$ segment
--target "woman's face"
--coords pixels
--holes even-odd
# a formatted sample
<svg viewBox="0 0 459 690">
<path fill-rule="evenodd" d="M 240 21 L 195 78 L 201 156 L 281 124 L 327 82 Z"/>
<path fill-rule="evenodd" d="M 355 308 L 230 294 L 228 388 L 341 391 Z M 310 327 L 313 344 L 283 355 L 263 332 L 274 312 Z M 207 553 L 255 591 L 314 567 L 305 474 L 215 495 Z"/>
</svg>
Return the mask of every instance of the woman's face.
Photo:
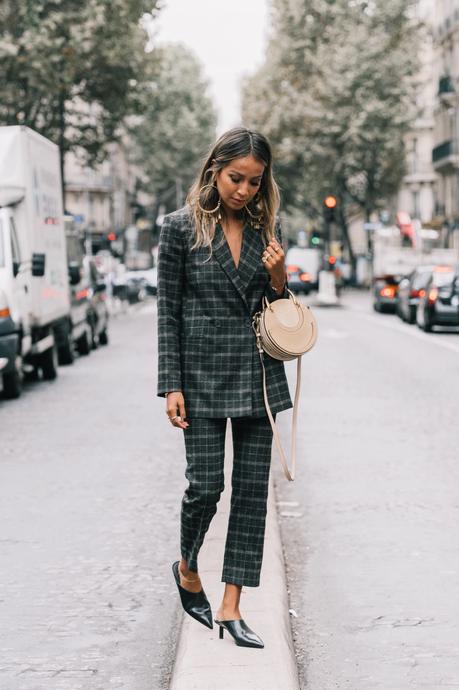
<svg viewBox="0 0 459 690">
<path fill-rule="evenodd" d="M 218 172 L 216 176 L 216 183 L 223 205 L 234 211 L 241 210 L 247 203 L 251 201 L 258 191 L 260 187 L 261 181 L 265 166 L 251 155 L 239 158 L 232 161 Z"/>
</svg>

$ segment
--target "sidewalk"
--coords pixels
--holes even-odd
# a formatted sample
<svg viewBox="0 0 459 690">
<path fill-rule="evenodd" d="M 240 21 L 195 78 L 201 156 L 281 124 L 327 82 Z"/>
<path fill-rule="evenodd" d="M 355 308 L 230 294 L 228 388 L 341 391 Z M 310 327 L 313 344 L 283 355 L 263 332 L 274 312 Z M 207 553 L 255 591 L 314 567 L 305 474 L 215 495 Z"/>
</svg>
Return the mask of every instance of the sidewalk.
<svg viewBox="0 0 459 690">
<path fill-rule="evenodd" d="M 265 544 L 260 588 L 243 588 L 241 598 L 241 612 L 248 625 L 263 639 L 265 645 L 263 649 L 237 647 L 227 631 L 223 640 L 219 640 L 219 629 L 215 622 L 213 630 L 209 630 L 184 613 L 183 620 L 170 687 L 170 690 L 299 690 L 298 676 L 291 633 L 283 556 L 277 519 L 272 478 L 269 491 Z M 214 616 L 220 602 L 224 586 L 220 580 L 230 501 L 232 453 L 230 421 L 228 423 L 226 445 L 225 489 L 200 552 L 199 567 L 204 588 L 211 604 Z"/>
</svg>

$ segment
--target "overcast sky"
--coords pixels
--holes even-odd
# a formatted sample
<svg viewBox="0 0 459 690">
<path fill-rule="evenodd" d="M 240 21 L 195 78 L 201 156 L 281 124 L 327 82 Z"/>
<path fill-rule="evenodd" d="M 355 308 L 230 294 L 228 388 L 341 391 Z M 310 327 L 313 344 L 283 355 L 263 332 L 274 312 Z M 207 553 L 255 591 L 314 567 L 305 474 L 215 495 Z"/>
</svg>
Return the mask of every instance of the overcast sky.
<svg viewBox="0 0 459 690">
<path fill-rule="evenodd" d="M 157 40 L 182 42 L 192 49 L 203 64 L 205 72 L 210 82 L 210 92 L 218 108 L 219 118 L 218 134 L 240 122 L 240 111 L 239 88 L 241 77 L 254 71 L 262 62 L 268 27 L 269 0 L 166 0 L 157 23 Z"/>
</svg>

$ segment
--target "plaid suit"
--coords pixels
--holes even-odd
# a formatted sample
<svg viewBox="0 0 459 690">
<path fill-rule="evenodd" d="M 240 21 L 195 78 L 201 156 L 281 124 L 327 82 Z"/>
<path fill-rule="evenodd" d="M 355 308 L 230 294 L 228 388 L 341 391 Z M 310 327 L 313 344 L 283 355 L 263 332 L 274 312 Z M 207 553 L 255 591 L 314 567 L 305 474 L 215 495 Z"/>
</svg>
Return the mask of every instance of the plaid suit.
<svg viewBox="0 0 459 690">
<path fill-rule="evenodd" d="M 223 469 L 227 417 L 231 418 L 234 452 L 231 505 L 222 577 L 222 581 L 247 586 L 258 586 L 262 559 L 271 453 L 272 433 L 264 404 L 261 365 L 251 324 L 251 316 L 260 309 L 264 294 L 271 301 L 279 297 L 270 286 L 268 274 L 261 260 L 264 247 L 261 235 L 247 224 L 244 228 L 240 259 L 237 270 L 221 226 L 217 224 L 210 261 L 208 248 L 190 249 L 195 240 L 193 222 L 189 208 L 185 207 L 165 217 L 160 236 L 158 267 L 158 373 L 157 394 L 161 396 L 170 391 L 183 391 L 189 427 L 183 430 L 186 451 L 188 487 L 182 500 L 181 521 L 181 553 L 191 570 L 197 571 L 197 557 L 206 532 L 216 511 L 224 480 Z M 292 407 L 283 363 L 264 354 L 270 408 L 273 414 Z M 282 243 L 281 226 L 277 223 L 277 240 Z"/>
<path fill-rule="evenodd" d="M 268 274 L 261 260 L 264 246 L 260 233 L 245 225 L 240 258 L 237 270 L 221 226 L 217 225 L 211 260 L 205 262 L 210 253 L 208 248 L 190 251 L 194 240 L 193 222 L 187 206 L 165 217 L 160 236 L 158 267 L 158 371 L 157 394 L 161 396 L 170 391 L 179 390 L 184 393 L 187 417 L 220 417 L 264 416 L 266 412 L 263 397 L 261 365 L 251 324 L 251 316 L 259 310 L 264 294 L 271 301 L 279 297 L 270 286 Z M 264 355 L 269 401 L 272 413 L 276 413 L 292 407 L 283 362 Z M 280 227 L 278 223 L 277 240 L 282 241 Z"/>
</svg>

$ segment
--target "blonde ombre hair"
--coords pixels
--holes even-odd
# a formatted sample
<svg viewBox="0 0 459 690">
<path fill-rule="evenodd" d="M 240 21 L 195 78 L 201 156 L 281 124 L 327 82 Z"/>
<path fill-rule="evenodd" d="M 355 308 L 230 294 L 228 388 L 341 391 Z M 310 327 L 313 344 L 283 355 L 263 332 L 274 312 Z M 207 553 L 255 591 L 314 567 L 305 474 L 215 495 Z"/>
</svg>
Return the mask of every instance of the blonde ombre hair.
<svg viewBox="0 0 459 690">
<path fill-rule="evenodd" d="M 186 201 L 190 205 L 193 216 L 196 238 L 192 248 L 212 246 L 217 220 L 217 213 L 206 213 L 201 210 L 211 211 L 217 207 L 220 198 L 216 183 L 217 173 L 236 159 L 251 155 L 265 166 L 258 192 L 252 200 L 243 211 L 248 222 L 253 224 L 256 218 L 261 228 L 261 232 L 266 244 L 275 236 L 276 215 L 280 204 L 279 190 L 272 173 L 272 153 L 270 144 L 267 138 L 258 132 L 242 127 L 236 127 L 221 135 L 207 156 L 200 173 L 190 189 Z"/>
</svg>

